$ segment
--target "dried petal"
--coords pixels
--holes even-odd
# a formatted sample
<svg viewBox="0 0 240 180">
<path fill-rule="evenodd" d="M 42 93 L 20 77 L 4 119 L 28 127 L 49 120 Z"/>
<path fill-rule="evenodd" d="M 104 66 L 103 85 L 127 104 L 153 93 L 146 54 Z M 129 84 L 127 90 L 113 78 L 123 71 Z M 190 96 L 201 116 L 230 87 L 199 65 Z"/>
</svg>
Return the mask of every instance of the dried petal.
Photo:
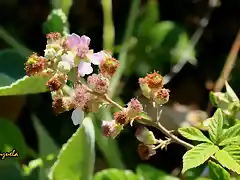
<svg viewBox="0 0 240 180">
<path fill-rule="evenodd" d="M 137 139 L 141 142 L 146 145 L 156 144 L 157 142 L 157 140 L 154 135 L 152 131 L 150 131 L 145 127 L 142 126 L 138 127 L 136 132 L 135 135 Z"/>
<path fill-rule="evenodd" d="M 156 154 L 156 151 L 152 148 L 155 146 L 149 145 L 139 144 L 138 149 L 138 153 L 141 159 L 143 160 L 147 160 L 152 156 Z"/>
</svg>

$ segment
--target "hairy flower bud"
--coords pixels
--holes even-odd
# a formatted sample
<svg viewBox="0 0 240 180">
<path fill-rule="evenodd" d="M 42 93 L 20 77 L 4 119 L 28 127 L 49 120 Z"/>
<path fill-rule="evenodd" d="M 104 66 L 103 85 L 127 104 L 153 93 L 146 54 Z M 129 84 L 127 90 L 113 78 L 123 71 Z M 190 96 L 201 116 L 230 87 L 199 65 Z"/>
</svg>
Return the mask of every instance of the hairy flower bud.
<svg viewBox="0 0 240 180">
<path fill-rule="evenodd" d="M 66 84 L 67 80 L 67 75 L 63 74 L 59 74 L 57 73 L 52 77 L 50 78 L 46 84 L 46 85 L 50 91 L 56 91 L 63 87 Z"/>
<path fill-rule="evenodd" d="M 152 148 L 154 147 L 153 145 L 149 145 L 139 144 L 138 149 L 138 153 L 141 159 L 143 160 L 147 160 L 152 156 L 156 154 L 156 151 Z"/>
<path fill-rule="evenodd" d="M 60 43 L 61 38 L 61 34 L 58 32 L 50 32 L 52 33 L 48 33 L 46 36 L 48 45 L 49 44 L 55 43 L 59 41 Z"/>
<path fill-rule="evenodd" d="M 100 70 L 103 75 L 107 77 L 112 77 L 116 71 L 117 69 L 120 65 L 119 61 L 113 58 L 107 58 L 103 60 L 102 61 L 100 65 Z"/>
<path fill-rule="evenodd" d="M 127 112 L 129 117 L 132 118 L 136 117 L 139 113 L 143 111 L 143 107 L 141 103 L 135 98 L 132 98 L 130 102 L 128 103 Z"/>
<path fill-rule="evenodd" d="M 128 123 L 129 121 L 130 120 L 126 111 L 126 109 L 123 110 L 119 112 L 115 112 L 114 115 L 114 120 L 118 123 L 122 125 L 124 125 Z"/>
<path fill-rule="evenodd" d="M 59 114 L 64 112 L 67 111 L 71 110 L 73 107 L 72 98 L 70 97 L 61 97 L 55 96 L 53 100 L 52 107 L 55 114 Z"/>
<path fill-rule="evenodd" d="M 103 135 L 107 137 L 113 138 L 114 139 L 121 131 L 123 127 L 123 126 L 115 122 L 117 121 L 113 120 L 111 121 L 103 121 L 102 123 L 102 127 Z"/>
<path fill-rule="evenodd" d="M 30 56 L 25 64 L 25 70 L 27 75 L 29 76 L 39 74 L 46 68 L 46 59 L 43 57 L 39 56 L 35 53 Z"/>
<path fill-rule="evenodd" d="M 146 145 L 156 144 L 157 142 L 157 140 L 154 135 L 152 131 L 150 131 L 145 127 L 141 126 L 137 128 L 135 135 L 137 139 L 141 142 Z"/>
<path fill-rule="evenodd" d="M 158 90 L 154 95 L 154 100 L 156 103 L 161 105 L 167 103 L 169 100 L 169 94 L 170 90 L 168 89 L 163 88 L 163 89 Z"/>
<path fill-rule="evenodd" d="M 71 69 L 72 68 L 71 64 L 65 61 L 61 61 L 59 62 L 57 67 L 60 72 L 64 73 L 68 73 Z"/>
<path fill-rule="evenodd" d="M 159 89 L 157 88 L 162 88 L 163 86 L 163 77 L 159 74 L 156 72 L 149 74 L 145 77 L 147 83 L 150 88 Z"/>
<path fill-rule="evenodd" d="M 91 95 L 84 86 L 80 85 L 77 85 L 75 91 L 74 101 L 75 107 L 78 107 L 82 109 L 84 108 L 89 100 L 91 100 Z"/>
<path fill-rule="evenodd" d="M 89 88 L 90 88 L 94 91 L 98 93 L 103 94 L 107 93 L 109 85 L 109 80 L 106 78 L 101 74 L 94 74 L 90 76 L 89 76 L 87 80 Z"/>
</svg>

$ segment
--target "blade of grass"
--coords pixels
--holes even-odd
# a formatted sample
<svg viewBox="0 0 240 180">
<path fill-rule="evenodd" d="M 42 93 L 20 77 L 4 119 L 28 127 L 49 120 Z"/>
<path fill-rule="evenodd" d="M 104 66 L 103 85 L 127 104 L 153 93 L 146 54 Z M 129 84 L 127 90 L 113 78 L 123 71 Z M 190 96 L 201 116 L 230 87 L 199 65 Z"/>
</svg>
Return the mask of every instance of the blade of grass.
<svg viewBox="0 0 240 180">
<path fill-rule="evenodd" d="M 109 50 L 111 51 L 113 50 L 115 35 L 114 25 L 112 17 L 112 0 L 102 0 L 101 3 L 102 3 L 103 15 L 103 23 L 104 21 L 103 30 L 103 47 L 105 50 Z"/>
<path fill-rule="evenodd" d="M 114 76 L 111 81 L 110 89 L 110 93 L 109 96 L 112 97 L 115 95 L 116 89 L 119 84 L 119 82 L 123 73 L 125 69 L 127 56 L 130 45 L 129 40 L 131 39 L 135 24 L 136 19 L 139 11 L 140 0 L 132 0 L 131 8 L 130 11 L 129 16 L 126 27 L 125 35 L 123 39 L 123 44 L 120 50 L 119 56 L 118 58 L 120 62 L 120 66 Z"/>
<path fill-rule="evenodd" d="M 7 43 L 17 50 L 19 53 L 20 54 L 24 57 L 30 56 L 29 55 L 33 52 L 22 45 L 9 34 L 4 28 L 0 26 L 0 38 L 4 40 Z"/>
</svg>

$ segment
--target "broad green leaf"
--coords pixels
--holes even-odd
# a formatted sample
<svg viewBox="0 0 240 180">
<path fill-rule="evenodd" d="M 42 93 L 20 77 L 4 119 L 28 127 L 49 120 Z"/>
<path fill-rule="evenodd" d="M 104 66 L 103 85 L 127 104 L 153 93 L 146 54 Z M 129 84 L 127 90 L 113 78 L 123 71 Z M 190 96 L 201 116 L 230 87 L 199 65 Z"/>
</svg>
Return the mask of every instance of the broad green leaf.
<svg viewBox="0 0 240 180">
<path fill-rule="evenodd" d="M 212 144 L 207 143 L 203 143 L 196 146 L 190 150 L 185 153 L 183 157 L 183 166 L 182 173 L 186 172 L 187 170 L 198 166 L 202 164 L 214 154 L 220 149 L 216 146 Z"/>
<path fill-rule="evenodd" d="M 148 1 L 142 13 L 138 19 L 139 23 L 138 21 L 136 24 L 137 29 L 136 27 L 137 34 L 138 36 L 142 36 L 147 35 L 147 34 L 153 25 L 156 24 L 159 18 L 158 1 L 156 0 L 148 0 Z"/>
<path fill-rule="evenodd" d="M 0 87 L 7 86 L 14 82 L 15 80 L 9 76 L 3 73 L 0 73 Z"/>
<path fill-rule="evenodd" d="M 212 161 L 209 161 L 208 163 L 210 178 L 213 180 L 228 180 L 232 179 L 230 177 L 230 175 L 224 168 Z"/>
<path fill-rule="evenodd" d="M 178 180 L 179 178 L 174 177 L 161 170 L 155 168 L 148 165 L 142 164 L 143 165 L 138 165 L 136 171 L 137 174 L 147 180 Z"/>
<path fill-rule="evenodd" d="M 124 170 L 112 169 L 113 168 L 104 170 L 101 171 L 96 173 L 94 177 L 94 180 L 141 180 L 141 178 L 137 175 L 132 172 L 133 171 L 128 170 Z"/>
<path fill-rule="evenodd" d="M 3 119 L 0 118 L 0 152 L 9 151 L 10 151 L 13 149 L 15 149 L 18 153 L 19 151 L 19 158 L 24 158 L 24 157 L 26 154 L 26 150 L 27 148 L 24 137 L 21 132 L 19 128 L 14 124 L 11 122 L 7 120 Z"/>
<path fill-rule="evenodd" d="M 22 170 L 19 164 L 15 162 L 4 161 L 0 160 L 0 179 L 3 180 L 24 180 L 24 178 L 22 174 Z"/>
<path fill-rule="evenodd" d="M 224 150 L 219 150 L 215 155 L 216 158 L 221 165 L 239 174 L 240 174 L 240 165 L 231 157 L 229 153 Z"/>
<path fill-rule="evenodd" d="M 58 153 L 59 149 L 59 148 L 56 144 L 52 138 L 43 126 L 39 120 L 36 116 L 33 116 L 33 120 L 35 131 L 37 132 L 39 147 L 40 156 L 43 158 L 48 156 L 50 154 Z"/>
<path fill-rule="evenodd" d="M 236 145 L 230 145 L 223 148 L 223 150 L 227 152 L 228 152 L 229 155 L 239 164 L 240 164 L 240 146 Z"/>
<path fill-rule="evenodd" d="M 94 164 L 95 158 L 95 142 L 94 129 L 91 118 L 85 118 L 83 122 L 81 127 L 78 128 L 78 129 L 68 141 L 62 148 L 59 154 L 58 159 L 54 164 L 49 174 L 49 178 L 52 180 L 61 180 L 65 179 L 78 180 L 82 179 L 83 180 L 91 180 L 93 175 Z"/>
<path fill-rule="evenodd" d="M 67 34 L 69 30 L 68 29 L 68 25 L 67 18 L 62 9 L 53 9 L 51 13 L 49 15 L 46 22 L 43 25 L 43 29 L 45 34 L 52 32 L 58 32 L 62 34 L 63 35 Z"/>
<path fill-rule="evenodd" d="M 53 5 L 55 9 L 62 9 L 65 14 L 68 15 L 70 9 L 72 5 L 72 0 L 51 0 Z"/>
<path fill-rule="evenodd" d="M 189 127 L 185 128 L 179 128 L 178 131 L 182 136 L 186 138 L 191 140 L 200 141 L 212 143 L 200 130 L 194 127 Z"/>
<path fill-rule="evenodd" d="M 235 101 L 239 101 L 238 97 L 237 96 L 233 90 L 229 85 L 227 82 L 228 81 L 225 81 L 226 91 L 226 93 L 230 101 L 234 102 Z"/>
<path fill-rule="evenodd" d="M 240 124 L 237 124 L 233 126 L 228 129 L 225 130 L 220 139 L 220 141 L 224 141 L 223 140 L 231 138 L 236 136 L 240 136 Z"/>
<path fill-rule="evenodd" d="M 236 137 L 232 137 L 225 139 L 219 143 L 219 146 L 232 145 L 240 145 L 240 136 L 234 136 Z"/>
<path fill-rule="evenodd" d="M 218 108 L 214 114 L 210 122 L 209 123 L 209 131 L 208 129 L 210 137 L 210 138 L 214 143 L 218 143 L 218 140 L 222 133 L 223 125 L 223 117 L 221 109 Z"/>
<path fill-rule="evenodd" d="M 0 87 L 9 85 L 15 81 L 21 78 L 26 74 L 24 70 L 25 57 L 24 59 L 23 56 L 14 49 L 6 49 L 0 51 L 0 74 L 1 72 L 0 81 Z M 8 77 L 8 81 L 5 80 L 3 83 L 1 77 L 3 74 L 5 78 Z"/>
<path fill-rule="evenodd" d="M 0 87 L 0 96 L 20 95 L 32 94 L 46 92 L 48 91 L 46 87 L 46 82 L 47 82 L 49 78 L 47 77 L 31 76 L 33 77 L 30 77 L 26 76 L 16 81 L 10 85 L 8 86 Z"/>
</svg>

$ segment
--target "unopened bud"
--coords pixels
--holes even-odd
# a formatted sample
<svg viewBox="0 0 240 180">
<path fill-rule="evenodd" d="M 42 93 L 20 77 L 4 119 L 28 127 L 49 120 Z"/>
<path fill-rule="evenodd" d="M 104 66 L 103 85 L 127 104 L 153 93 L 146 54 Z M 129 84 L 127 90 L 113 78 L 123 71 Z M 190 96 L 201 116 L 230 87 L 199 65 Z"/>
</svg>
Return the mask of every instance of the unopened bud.
<svg viewBox="0 0 240 180">
<path fill-rule="evenodd" d="M 109 80 L 106 78 L 101 74 L 94 74 L 90 76 L 89 76 L 87 80 L 88 82 L 88 86 L 94 91 L 98 93 L 103 94 L 107 93 L 109 85 Z"/>
<path fill-rule="evenodd" d="M 128 103 L 127 112 L 129 117 L 132 118 L 136 117 L 137 115 L 143 111 L 143 107 L 141 103 L 135 98 L 132 98 L 130 102 Z"/>
<path fill-rule="evenodd" d="M 115 120 L 111 120 L 113 121 L 103 121 L 102 124 L 103 135 L 107 137 L 113 138 L 114 139 L 121 131 L 123 127 L 123 126 L 115 122 Z"/>
<path fill-rule="evenodd" d="M 142 93 L 146 98 L 150 99 L 151 95 L 151 90 L 148 85 L 145 79 L 143 78 L 139 78 L 139 84 L 142 91 Z"/>
<path fill-rule="evenodd" d="M 52 107 L 55 114 L 59 114 L 64 112 L 67 111 L 71 110 L 73 108 L 72 99 L 69 97 L 61 97 L 55 96 L 53 100 Z"/>
<path fill-rule="evenodd" d="M 161 105 L 167 103 L 169 100 L 169 94 L 170 90 L 168 89 L 163 88 L 163 89 L 158 90 L 154 95 L 154 100 L 157 104 Z"/>
<path fill-rule="evenodd" d="M 63 84 L 64 86 L 67 80 L 67 75 L 61 74 L 56 74 L 51 78 L 50 78 L 46 84 L 46 85 L 49 89 L 51 91 L 56 91 L 63 87 Z"/>
<path fill-rule="evenodd" d="M 30 56 L 25 64 L 25 70 L 27 75 L 29 76 L 39 74 L 46 68 L 46 59 L 44 57 L 38 56 L 35 52 L 34 54 Z"/>
<path fill-rule="evenodd" d="M 136 138 L 141 142 L 146 145 L 156 144 L 157 143 L 157 139 L 155 137 L 152 131 L 150 131 L 145 127 L 142 126 L 138 127 L 138 128 L 135 134 Z"/>
<path fill-rule="evenodd" d="M 44 50 L 44 54 L 45 58 L 50 59 L 56 58 L 55 57 L 56 53 L 55 49 L 51 48 L 47 48 Z"/>
<path fill-rule="evenodd" d="M 130 119 L 129 118 L 127 113 L 125 109 L 119 112 L 115 112 L 114 115 L 114 120 L 118 123 L 122 125 L 124 125 L 128 123 Z"/>
<path fill-rule="evenodd" d="M 120 65 L 119 61 L 113 58 L 109 58 L 102 60 L 102 61 L 100 65 L 100 70 L 103 75 L 107 77 L 112 77 L 116 71 L 117 69 Z"/>
<path fill-rule="evenodd" d="M 158 89 L 163 87 L 163 77 L 159 74 L 157 72 L 153 72 L 155 73 L 148 74 L 145 78 L 147 85 L 148 83 L 149 88 Z"/>
<path fill-rule="evenodd" d="M 153 148 L 155 147 L 153 145 L 149 145 L 139 144 L 138 149 L 138 153 L 139 155 L 142 160 L 147 160 L 152 156 L 156 154 L 156 152 Z"/>
<path fill-rule="evenodd" d="M 68 73 L 71 69 L 72 67 L 70 63 L 66 61 L 61 61 L 59 62 L 57 67 L 60 72 L 64 73 Z"/>
</svg>

